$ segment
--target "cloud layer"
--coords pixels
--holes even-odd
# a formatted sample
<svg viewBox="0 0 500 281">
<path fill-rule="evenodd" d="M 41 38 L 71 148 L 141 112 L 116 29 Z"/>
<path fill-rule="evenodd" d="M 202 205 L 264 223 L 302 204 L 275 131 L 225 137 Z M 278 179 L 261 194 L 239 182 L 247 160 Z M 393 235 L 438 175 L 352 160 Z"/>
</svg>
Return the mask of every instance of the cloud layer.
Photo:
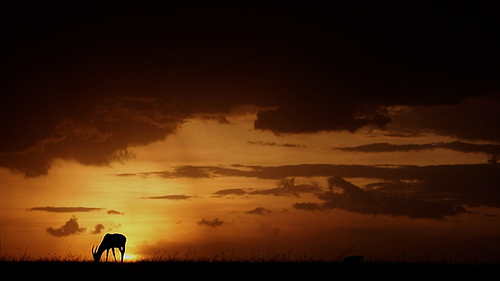
<svg viewBox="0 0 500 281">
<path fill-rule="evenodd" d="M 264 208 L 262 207 L 258 207 L 254 209 L 246 212 L 246 213 L 251 214 L 259 215 L 264 216 L 265 216 L 272 213 L 272 211 Z"/>
<path fill-rule="evenodd" d="M 395 216 L 406 216 L 412 218 L 427 218 L 442 219 L 446 216 L 454 216 L 466 211 L 466 206 L 481 206 L 500 207 L 500 166 L 496 164 L 419 166 L 388 166 L 342 165 L 317 164 L 311 165 L 264 166 L 250 166 L 234 165 L 230 167 L 210 166 L 189 166 L 189 171 L 193 173 L 193 177 L 197 178 L 200 173 L 206 174 L 205 180 L 220 177 L 247 177 L 278 180 L 275 188 L 253 190 L 235 189 L 225 189 L 215 192 L 214 196 L 225 196 L 230 195 L 243 196 L 281 196 L 301 198 L 301 194 L 313 194 L 322 202 L 297 202 L 293 207 L 297 209 L 313 211 L 319 211 L 337 208 L 354 212 L 374 214 L 383 214 Z M 328 177 L 328 189 L 319 184 L 295 184 L 294 177 Z M 343 178 L 366 178 L 371 179 L 371 183 L 363 187 L 356 186 Z M 164 172 L 145 173 L 151 175 L 161 176 Z M 253 213 L 265 213 L 263 209 L 255 209 Z M 144 173 L 138 173 L 137 176 L 144 177 Z M 179 177 L 186 177 L 190 174 L 183 174 Z"/>
<path fill-rule="evenodd" d="M 498 65 L 496 14 L 486 7 L 471 14 L 469 7 L 436 7 L 432 10 L 416 7 L 361 4 L 340 4 L 335 9 L 323 4 L 288 5 L 285 13 L 281 5 L 270 5 L 264 12 L 259 5 L 247 3 L 244 8 L 231 5 L 210 13 L 211 7 L 195 8 L 181 4 L 173 10 L 169 5 L 126 7 L 79 5 L 67 7 L 71 12 L 35 5 L 31 11 L 14 3 L 1 12 L 7 24 L 3 26 L 7 56 L 2 77 L 2 94 L 10 100 L 0 106 L 0 131 L 5 132 L 0 140 L 0 166 L 33 178 L 47 174 L 56 158 L 73 160 L 84 165 L 106 165 L 134 157 L 127 148 L 153 143 L 175 134 L 189 118 L 210 119 L 227 124 L 227 116 L 242 108 L 253 108 L 256 114 L 254 129 L 286 134 L 318 133 L 324 131 L 344 131 L 355 133 L 362 128 L 385 130 L 390 135 L 433 133 L 469 140 L 500 141 L 500 133 Z M 288 147 L 296 144 L 254 143 Z"/>
<path fill-rule="evenodd" d="M 69 219 L 66 223 L 59 228 L 55 229 L 51 227 L 50 227 L 46 229 L 47 233 L 56 237 L 62 237 L 72 235 L 80 234 L 85 232 L 86 230 L 87 229 L 83 227 L 79 227 L 79 225 L 77 221 L 77 218 L 73 216 L 73 217 Z"/>
<path fill-rule="evenodd" d="M 143 199 L 157 199 L 174 200 L 186 200 L 192 198 L 193 198 L 193 196 L 183 195 L 165 195 L 163 196 L 157 196 L 143 197 Z"/>
<path fill-rule="evenodd" d="M 96 224 L 95 227 L 95 229 L 91 231 L 91 234 L 100 234 L 105 227 L 103 224 Z"/>
<path fill-rule="evenodd" d="M 214 228 L 220 226 L 225 223 L 225 222 L 216 218 L 213 220 L 211 220 L 203 218 L 202 220 L 198 222 L 198 225 L 203 225 L 208 226 Z"/>
<path fill-rule="evenodd" d="M 35 207 L 28 209 L 31 211 L 44 211 L 48 212 L 65 213 L 84 212 L 98 211 L 104 209 L 102 208 L 80 207 L 53 207 L 47 206 L 45 207 Z"/>
<path fill-rule="evenodd" d="M 328 179 L 329 190 L 318 195 L 318 198 L 324 201 L 322 204 L 312 203 L 299 203 L 294 205 L 295 208 L 309 211 L 324 210 L 339 208 L 348 211 L 374 215 L 381 214 L 396 216 L 406 216 L 410 218 L 425 218 L 444 219 L 445 216 L 453 216 L 467 211 L 454 200 L 446 200 L 446 198 L 440 198 L 431 193 L 414 195 L 410 195 L 418 190 L 418 188 L 405 186 L 404 182 L 399 185 L 405 187 L 398 190 L 390 189 L 363 189 L 347 181 L 340 177 L 336 176 Z"/>
<path fill-rule="evenodd" d="M 495 163 L 498 161 L 500 154 L 500 145 L 496 144 L 477 144 L 458 141 L 444 143 L 443 142 L 420 144 L 398 144 L 400 145 L 385 143 L 375 143 L 353 147 L 345 147 L 333 148 L 337 150 L 353 152 L 377 153 L 386 152 L 404 152 L 428 150 L 441 149 L 445 149 L 467 153 L 483 153 L 488 155 L 488 162 Z"/>
<path fill-rule="evenodd" d="M 143 145 L 163 139 L 168 135 L 176 131 L 181 122 L 173 117 L 165 114 L 160 111 L 151 110 L 158 101 L 146 99 L 111 98 L 96 100 L 94 104 L 85 103 L 73 113 L 66 115 L 61 115 L 60 121 L 50 124 L 54 127 L 46 129 L 47 137 L 37 139 L 33 144 L 24 143 L 24 138 L 17 143 L 20 150 L 10 151 L 4 151 L 0 165 L 22 173 L 29 177 L 33 177 L 47 174 L 55 158 L 74 160 L 84 165 L 107 165 L 116 161 L 123 161 L 135 157 L 126 150 L 129 146 Z M 14 134 L 9 137 L 16 137 Z M 8 145 L 3 148 L 8 149 Z"/>
<path fill-rule="evenodd" d="M 500 93 L 497 89 L 494 94 L 489 94 L 477 97 L 465 98 L 458 103 L 454 103 L 442 105 L 426 106 L 422 105 L 401 107 L 391 112 L 391 124 L 387 126 L 388 133 L 402 133 L 411 134 L 432 133 L 445 136 L 449 136 L 467 140 L 475 140 L 490 141 L 496 143 L 500 142 L 500 131 L 499 126 L 500 114 L 498 109 L 500 108 Z"/>
</svg>

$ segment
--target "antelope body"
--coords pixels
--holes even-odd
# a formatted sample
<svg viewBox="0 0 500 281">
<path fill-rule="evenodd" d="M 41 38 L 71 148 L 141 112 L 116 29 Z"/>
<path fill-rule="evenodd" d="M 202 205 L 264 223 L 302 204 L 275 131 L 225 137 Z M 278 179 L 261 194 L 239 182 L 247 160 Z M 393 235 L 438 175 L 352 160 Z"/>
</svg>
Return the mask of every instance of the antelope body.
<svg viewBox="0 0 500 281">
<path fill-rule="evenodd" d="M 124 253 L 125 251 L 126 237 L 122 234 L 111 234 L 109 233 L 104 236 L 102 241 L 98 248 L 94 252 L 94 245 L 92 248 L 92 254 L 95 262 L 99 262 L 100 259 L 104 251 L 106 251 L 106 262 L 108 259 L 109 249 L 111 249 L 116 262 L 116 257 L 115 253 L 114 248 L 118 248 L 121 253 L 121 262 L 123 262 Z"/>
</svg>

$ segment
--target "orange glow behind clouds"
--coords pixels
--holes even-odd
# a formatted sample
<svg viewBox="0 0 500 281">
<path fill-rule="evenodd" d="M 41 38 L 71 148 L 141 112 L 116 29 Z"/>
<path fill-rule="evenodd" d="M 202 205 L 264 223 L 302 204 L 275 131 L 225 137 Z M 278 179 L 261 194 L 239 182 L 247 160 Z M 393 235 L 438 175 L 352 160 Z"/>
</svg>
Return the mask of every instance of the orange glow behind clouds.
<svg viewBox="0 0 500 281">
<path fill-rule="evenodd" d="M 129 261 L 145 258 L 165 259 L 254 260 L 339 260 L 348 255 L 363 255 L 369 260 L 443 261 L 472 262 L 500 262 L 500 130 L 500 97 L 497 10 L 484 5 L 434 5 L 351 3 L 324 1 L 262 5 L 245 0 L 244 5 L 196 5 L 166 2 L 129 5 L 90 4 L 73 1 L 66 5 L 28 4 L 11 0 L 0 9 L 4 57 L 2 63 L 0 117 L 0 259 L 91 259 L 90 250 L 108 232 L 121 232 L 128 237 L 126 252 Z"/>
<path fill-rule="evenodd" d="M 315 258 L 338 260 L 342 255 L 362 253 L 380 259 L 406 252 L 407 256 L 416 260 L 424 256 L 435 258 L 454 249 L 450 259 L 462 259 L 470 249 L 457 250 L 452 243 L 472 240 L 478 226 L 485 231 L 479 236 L 488 239 L 500 232 L 494 221 L 500 213 L 497 209 L 483 209 L 479 213 L 488 213 L 487 218 L 472 212 L 441 221 L 430 219 L 410 219 L 403 216 L 372 215 L 350 212 L 338 209 L 310 211 L 299 210 L 292 207 L 295 203 L 322 202 L 312 193 L 290 194 L 279 196 L 253 192 L 277 188 L 278 180 L 247 177 L 202 176 L 195 178 L 166 176 L 160 172 L 171 170 L 179 165 L 210 166 L 234 168 L 233 164 L 274 166 L 309 163 L 376 164 L 410 164 L 425 165 L 484 162 L 484 155 L 462 153 L 443 150 L 417 152 L 391 153 L 383 155 L 341 152 L 331 148 L 365 143 L 368 138 L 344 133 L 325 133 L 312 135 L 280 136 L 251 130 L 252 115 L 231 119 L 232 124 L 221 124 L 211 121 L 193 120 L 183 126 L 182 130 L 164 141 L 129 149 L 136 157 L 128 161 L 107 166 L 83 166 L 72 161 L 57 160 L 47 176 L 28 179 L 1 168 L 1 212 L 2 256 L 21 258 L 25 251 L 32 257 L 74 257 L 90 259 L 90 247 L 99 244 L 104 232 L 120 232 L 127 236 L 126 260 L 131 261 L 142 258 L 215 258 L 224 255 L 240 259 L 274 257 L 283 253 L 294 259 Z M 76 218 L 79 228 L 84 230 L 66 236 L 56 237 L 47 233 L 47 228 L 59 229 L 71 218 Z M 327 191 L 327 177 L 305 178 L 297 177 L 294 185 L 315 185 Z M 88 211 L 47 212 L 45 206 L 99 208 Z M 422 143 L 448 140 L 434 136 L 413 140 Z M 360 186 L 370 183 L 371 179 L 351 178 L 350 182 Z M 372 132 L 372 137 L 381 142 L 389 139 Z M 98 224 L 103 225 L 100 233 L 93 234 Z M 481 251 L 488 249 L 479 245 Z M 395 142 L 404 140 L 390 139 Z"/>
</svg>

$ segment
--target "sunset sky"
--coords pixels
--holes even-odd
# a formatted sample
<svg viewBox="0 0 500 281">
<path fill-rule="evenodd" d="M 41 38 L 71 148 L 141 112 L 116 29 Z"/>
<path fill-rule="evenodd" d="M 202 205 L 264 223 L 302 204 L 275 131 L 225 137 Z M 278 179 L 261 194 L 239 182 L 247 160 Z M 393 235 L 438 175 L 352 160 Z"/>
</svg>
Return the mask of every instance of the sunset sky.
<svg viewBox="0 0 500 281">
<path fill-rule="evenodd" d="M 411 4 L 406 1 L 340 4 L 242 2 L 232 3 L 139 4 L 43 3 L 1 3 L 2 57 L 0 119 L 0 257 L 72 257 L 91 258 L 90 251 L 108 231 L 127 235 L 126 260 L 155 257 L 264 259 L 277 257 L 336 260 L 358 253 L 372 260 L 500 262 L 500 39 L 497 9 L 480 4 Z"/>
</svg>

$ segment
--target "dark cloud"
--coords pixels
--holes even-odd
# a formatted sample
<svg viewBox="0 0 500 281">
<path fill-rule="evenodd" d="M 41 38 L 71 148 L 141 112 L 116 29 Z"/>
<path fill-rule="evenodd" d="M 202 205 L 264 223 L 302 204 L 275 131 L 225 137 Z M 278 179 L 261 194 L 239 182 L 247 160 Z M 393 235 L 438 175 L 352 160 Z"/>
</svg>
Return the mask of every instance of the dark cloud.
<svg viewBox="0 0 500 281">
<path fill-rule="evenodd" d="M 291 196 L 300 197 L 300 193 L 312 193 L 320 191 L 321 187 L 318 185 L 295 185 L 295 178 L 285 178 L 278 181 L 276 188 L 262 190 L 258 190 L 250 192 L 250 194 L 255 195 L 264 195 L 285 196 Z"/>
<path fill-rule="evenodd" d="M 220 190 L 212 194 L 219 196 L 232 195 L 234 195 L 241 196 L 246 194 L 247 192 L 242 189 L 223 189 L 225 190 Z"/>
<path fill-rule="evenodd" d="M 305 104 L 299 101 L 284 105 L 278 108 L 260 111 L 254 124 L 256 129 L 267 130 L 277 133 L 313 133 L 323 131 L 343 131 L 354 132 L 363 127 L 385 131 L 387 135 L 397 135 L 416 136 L 420 134 L 432 133 L 445 136 L 449 136 L 467 140 L 478 140 L 499 142 L 500 138 L 499 122 L 500 94 L 483 93 L 485 95 L 466 98 L 457 101 L 451 100 L 446 104 L 415 104 L 404 101 L 398 102 L 384 102 L 378 101 L 372 104 L 363 102 L 366 98 L 360 98 L 359 102 L 346 101 L 341 98 L 335 97 L 335 101 L 330 101 L 321 96 L 316 103 L 314 96 L 309 98 L 309 102 Z M 500 83 L 497 88 L 496 92 L 500 91 Z M 321 108 L 330 105 L 327 109 Z"/>
<path fill-rule="evenodd" d="M 250 144 L 266 146 L 276 146 L 280 147 L 297 148 L 303 148 L 307 147 L 305 145 L 297 144 L 283 143 L 285 144 L 278 144 L 275 142 L 271 142 L 253 141 L 247 141 L 246 143 Z"/>
<path fill-rule="evenodd" d="M 108 209 L 107 214 L 116 215 L 124 215 L 124 213 L 116 210 L 109 210 Z"/>
<path fill-rule="evenodd" d="M 216 218 L 213 220 L 208 220 L 204 218 L 202 220 L 198 222 L 198 225 L 204 225 L 215 228 L 216 227 L 220 226 L 225 223 L 223 222 L 225 221 L 220 220 L 217 218 Z"/>
<path fill-rule="evenodd" d="M 389 193 L 403 192 L 407 189 L 411 189 L 420 194 L 439 195 L 445 195 L 450 198 L 455 198 L 458 203 L 466 205 L 482 205 L 500 208 L 500 164 L 447 165 L 425 166 L 401 165 L 379 165 L 375 166 L 361 165 L 301 164 L 301 165 L 267 166 L 253 166 L 233 165 L 229 168 L 214 166 L 198 166 L 197 168 L 213 177 L 246 177 L 278 180 L 276 188 L 257 190 L 246 193 L 252 195 L 294 196 L 299 197 L 301 193 L 309 193 L 316 194 L 323 190 L 319 184 L 295 184 L 294 177 L 329 177 L 338 176 L 344 178 L 368 178 L 378 180 L 371 187 L 380 191 L 384 190 Z M 221 195 L 245 192 L 237 189 L 235 190 L 222 191 Z M 356 188 L 352 188 L 353 192 L 357 194 Z"/>
<path fill-rule="evenodd" d="M 218 176 L 247 176 L 245 172 L 237 169 L 226 168 L 214 166 L 177 166 L 168 171 L 146 172 L 134 173 L 114 174 L 120 176 L 141 176 L 139 177 L 158 176 L 164 178 L 192 178 L 199 179 L 204 178 L 209 179 Z"/>
<path fill-rule="evenodd" d="M 114 174 L 114 175 L 122 177 L 133 177 L 139 175 L 136 173 L 122 173 L 120 174 Z"/>
<path fill-rule="evenodd" d="M 363 177 L 380 178 L 393 171 L 392 167 L 359 165 L 341 165 L 319 164 L 286 165 L 282 166 L 252 166 L 236 164 L 229 167 L 230 168 L 219 166 L 179 166 L 166 171 L 116 174 L 118 176 L 136 176 L 140 177 L 157 176 L 167 178 L 185 177 L 192 178 L 198 178 L 202 175 L 208 179 L 215 177 L 252 177 L 256 178 L 281 180 L 290 177 L 303 177 L 326 176 L 330 176 L 338 174 L 348 177 Z M 179 170 L 186 171 L 191 171 L 188 173 L 178 173 Z M 278 189 L 274 189 L 266 192 L 272 193 Z M 285 182 L 279 183 L 284 186 Z"/>
<path fill-rule="evenodd" d="M 418 189 L 407 190 L 400 189 L 395 192 L 389 192 L 383 189 L 363 189 L 347 181 L 340 177 L 336 176 L 328 179 L 329 190 L 318 195 L 318 198 L 324 201 L 323 203 L 297 203 L 292 206 L 297 209 L 310 211 L 334 209 L 338 208 L 348 211 L 376 215 L 381 214 L 395 216 L 406 216 L 410 218 L 424 218 L 443 219 L 447 216 L 454 216 L 468 211 L 458 203 L 458 202 L 431 192 L 427 193 L 419 193 Z"/>
<path fill-rule="evenodd" d="M 479 144 L 467 143 L 459 141 L 452 142 L 442 142 L 422 144 L 401 144 L 401 145 L 385 143 L 375 143 L 353 147 L 345 147 L 333 148 L 337 150 L 356 152 L 402 152 L 426 150 L 431 150 L 440 148 L 469 153 L 477 153 L 496 154 L 500 153 L 500 145 L 494 144 Z"/>
<path fill-rule="evenodd" d="M 105 227 L 103 224 L 96 224 L 95 227 L 95 229 L 91 231 L 91 234 L 100 234 Z"/>
<path fill-rule="evenodd" d="M 334 148 L 334 150 L 348 151 L 353 152 L 399 152 L 404 151 L 402 152 L 416 151 L 432 149 L 436 148 L 436 144 L 408 144 L 398 145 L 386 143 L 371 143 L 373 144 L 362 145 L 354 147 L 344 147 Z"/>
<path fill-rule="evenodd" d="M 317 203 L 307 202 L 304 202 L 300 203 L 294 203 L 293 206 L 295 208 L 301 210 L 313 211 L 322 210 L 322 207 Z"/>
<path fill-rule="evenodd" d="M 163 178 L 210 178 L 212 175 L 206 171 L 205 167 L 189 166 L 176 166 L 171 171 L 151 172 L 145 172 L 137 174 L 143 177 L 147 177 L 151 175 L 155 176 L 159 176 Z M 128 174 L 119 174 L 119 176 L 127 176 L 138 175 L 136 174 L 132 174 L 126 173 Z"/>
<path fill-rule="evenodd" d="M 267 5 L 265 10 L 258 4 L 229 4 L 216 8 L 204 5 L 162 4 L 121 5 L 75 3 L 60 6 L 8 4 L 1 12 L 4 55 L 1 92 L 9 101 L 0 106 L 0 129 L 3 133 L 0 142 L 0 166 L 34 177 L 47 174 L 56 159 L 73 160 L 85 165 L 106 165 L 133 157 L 127 148 L 161 140 L 174 133 L 190 118 L 209 119 L 224 123 L 235 108 L 250 105 L 259 110 L 254 129 L 283 133 L 311 133 L 323 131 L 356 131 L 365 126 L 388 130 L 388 134 L 429 131 L 467 139 L 498 140 L 498 102 L 471 103 L 469 98 L 499 91 L 499 63 L 496 16 L 492 7 L 436 6 L 429 10 L 425 5 L 401 4 L 335 4 Z M 396 105 L 410 106 L 403 112 L 392 114 L 386 108 Z"/>
<path fill-rule="evenodd" d="M 494 158 L 498 160 L 500 153 L 500 145 L 496 144 L 477 144 L 458 141 L 452 142 L 443 142 L 420 144 L 401 144 L 375 143 L 353 147 L 345 147 L 333 148 L 337 150 L 353 152 L 378 153 L 385 152 L 404 152 L 439 149 L 445 149 L 467 153 L 483 153 L 488 155 L 489 162 L 495 162 Z"/>
<path fill-rule="evenodd" d="M 86 112 L 74 117 L 70 114 L 62 116 L 47 129 L 48 135 L 44 138 L 39 138 L 33 145 L 14 151 L 4 151 L 0 161 L 0 165 L 22 173 L 29 177 L 47 174 L 54 160 L 58 158 L 76 161 L 84 165 L 108 165 L 113 162 L 126 160 L 135 157 L 126 149 L 131 146 L 143 145 L 163 139 L 168 135 L 174 133 L 180 125 L 180 121 L 160 110 L 156 110 L 159 104 L 157 100 L 145 100 L 114 97 L 116 98 L 104 98 L 97 100 L 91 105 L 85 104 L 81 105 Z"/>
<path fill-rule="evenodd" d="M 193 196 L 183 195 L 165 195 L 163 196 L 159 196 L 143 197 L 143 199 L 158 199 L 175 200 L 186 200 L 192 198 L 193 198 Z"/>
<path fill-rule="evenodd" d="M 166 174 L 160 175 L 163 177 L 170 178 L 168 177 L 176 178 L 180 177 L 197 178 L 209 178 L 210 174 L 197 167 L 193 166 L 180 166 L 175 168 L 173 173 L 170 175 Z"/>
<path fill-rule="evenodd" d="M 400 133 L 419 134 L 432 133 L 447 136 L 451 136 L 467 140 L 475 140 L 492 141 L 498 143 L 500 140 L 500 110 L 500 95 L 497 90 L 497 94 L 493 94 L 477 97 L 464 99 L 460 103 L 454 104 L 427 106 L 422 105 L 416 106 L 402 107 L 390 114 L 392 121 L 387 127 L 389 133 Z"/>
<path fill-rule="evenodd" d="M 254 209 L 246 212 L 246 213 L 250 214 L 254 214 L 258 215 L 265 216 L 272 213 L 272 211 L 264 208 L 262 207 L 258 207 Z"/>
<path fill-rule="evenodd" d="M 316 211 L 337 208 L 349 211 L 370 214 L 382 214 L 394 216 L 406 216 L 412 218 L 427 218 L 442 219 L 448 216 L 454 216 L 467 211 L 464 206 L 481 206 L 500 207 L 500 165 L 495 164 L 418 166 L 406 165 L 379 165 L 375 166 L 357 165 L 305 164 L 301 165 L 267 166 L 255 166 L 233 165 L 228 168 L 216 166 L 195 166 L 196 169 L 208 174 L 207 178 L 228 176 L 247 177 L 278 180 L 276 188 L 248 191 L 240 189 L 229 189 L 217 191 L 214 195 L 266 195 L 299 197 L 303 193 L 315 194 L 322 202 L 305 202 L 293 204 L 294 208 L 302 210 Z M 295 177 L 318 177 L 316 176 L 329 177 L 328 185 L 331 189 L 327 191 L 320 184 L 295 184 Z M 374 181 L 363 188 L 351 183 L 343 178 L 369 178 Z M 464 145 L 465 149 L 488 150 L 489 146 L 473 146 Z M 447 143 L 442 145 L 461 147 L 464 143 Z"/>
<path fill-rule="evenodd" d="M 65 213 L 84 212 L 98 211 L 104 209 L 102 208 L 80 207 L 53 207 L 47 206 L 45 207 L 35 207 L 28 209 L 31 211 L 43 211 L 50 212 Z"/>
<path fill-rule="evenodd" d="M 86 231 L 86 228 L 80 228 L 77 221 L 77 218 L 73 216 L 73 217 L 69 219 L 66 223 L 59 228 L 55 229 L 51 227 L 47 228 L 46 230 L 49 234 L 54 236 L 57 237 L 61 237 L 83 233 Z"/>
<path fill-rule="evenodd" d="M 391 121 L 388 117 L 376 112 L 360 115 L 356 104 L 352 105 L 343 103 L 334 105 L 329 101 L 324 101 L 320 100 L 306 104 L 297 101 L 297 104 L 281 106 L 277 109 L 272 109 L 259 112 L 254 123 L 255 129 L 266 130 L 272 131 L 276 133 L 314 133 L 324 131 L 342 131 L 355 132 L 359 129 L 368 126 L 381 129 Z"/>
</svg>

